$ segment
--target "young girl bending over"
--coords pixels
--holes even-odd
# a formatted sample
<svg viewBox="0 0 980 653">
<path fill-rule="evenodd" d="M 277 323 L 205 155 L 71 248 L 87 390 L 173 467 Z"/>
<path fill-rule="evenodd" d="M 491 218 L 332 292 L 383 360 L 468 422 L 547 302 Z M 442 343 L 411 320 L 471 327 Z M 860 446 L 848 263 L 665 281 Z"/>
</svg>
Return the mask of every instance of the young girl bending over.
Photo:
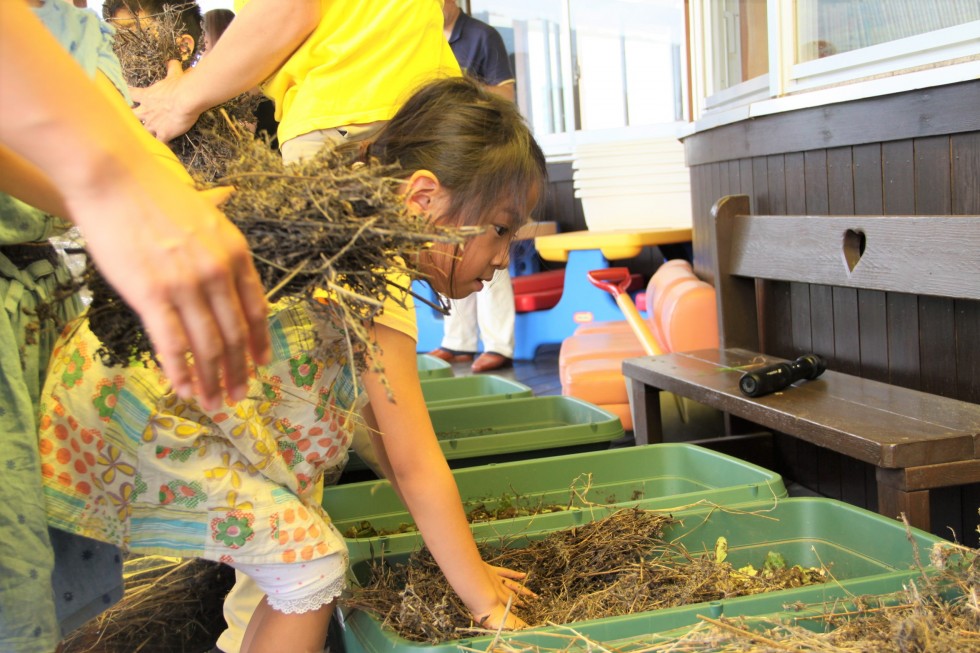
<svg viewBox="0 0 980 653">
<path fill-rule="evenodd" d="M 373 326 L 379 352 L 373 364 L 357 380 L 347 362 L 330 359 L 317 344 L 331 339 L 303 302 L 281 302 L 269 315 L 274 360 L 252 381 L 247 400 L 212 411 L 177 397 L 156 368 L 107 368 L 93 356 L 100 345 L 83 322 L 72 325 L 59 341 L 42 399 L 40 442 L 49 523 L 56 527 L 123 546 L 138 553 L 204 558 L 224 562 L 250 577 L 266 595 L 249 621 L 241 651 L 322 651 L 333 604 L 345 585 L 346 544 L 317 501 L 324 474 L 336 474 L 345 463 L 354 425 L 349 412 L 359 409 L 372 434 L 378 462 L 409 509 L 429 549 L 476 622 L 489 628 L 519 628 L 525 624 L 506 608 L 509 600 L 522 606 L 521 573 L 486 565 L 479 556 L 452 476 L 437 441 L 421 391 L 417 369 L 415 311 L 391 298 Z M 414 95 L 367 148 L 367 156 L 400 166 L 406 207 L 441 224 L 485 226 L 463 245 L 436 244 L 414 262 L 441 294 L 458 299 L 480 290 L 508 261 L 510 239 L 544 191 L 544 157 L 514 105 L 481 90 L 477 84 L 459 78 L 433 82 Z"/>
</svg>

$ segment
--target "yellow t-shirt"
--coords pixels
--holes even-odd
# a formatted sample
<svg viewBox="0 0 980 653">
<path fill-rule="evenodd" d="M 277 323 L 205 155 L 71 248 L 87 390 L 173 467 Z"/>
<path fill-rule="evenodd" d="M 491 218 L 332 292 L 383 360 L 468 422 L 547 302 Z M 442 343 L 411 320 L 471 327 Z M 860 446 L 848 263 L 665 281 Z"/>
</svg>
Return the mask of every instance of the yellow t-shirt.
<svg viewBox="0 0 980 653">
<path fill-rule="evenodd" d="M 442 0 L 321 0 L 322 18 L 319 25 L 278 71 L 263 84 L 263 90 L 276 103 L 276 119 L 280 121 L 278 136 L 280 143 L 316 130 L 390 119 L 418 87 L 432 80 L 462 74 L 443 32 Z M 249 0 L 235 0 L 236 11 L 240 11 Z"/>
</svg>

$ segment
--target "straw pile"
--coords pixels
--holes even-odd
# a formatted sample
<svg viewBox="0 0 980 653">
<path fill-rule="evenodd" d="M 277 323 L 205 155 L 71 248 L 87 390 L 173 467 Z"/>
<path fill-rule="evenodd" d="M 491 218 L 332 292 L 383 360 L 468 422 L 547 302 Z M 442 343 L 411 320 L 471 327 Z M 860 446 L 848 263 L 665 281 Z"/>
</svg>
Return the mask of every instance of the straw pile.
<svg viewBox="0 0 980 653">
<path fill-rule="evenodd" d="M 825 570 L 790 567 L 777 561 L 777 555 L 760 570 L 734 569 L 721 551 L 693 555 L 681 545 L 663 540 L 663 529 L 674 521 L 669 516 L 629 507 L 602 519 L 570 530 L 559 531 L 519 548 L 481 545 L 481 555 L 490 564 L 528 572 L 527 586 L 539 596 L 516 613 L 530 625 L 565 624 L 757 593 L 821 582 L 827 578 Z M 468 612 L 450 588 L 427 549 L 413 553 L 406 565 L 392 565 L 383 560 L 373 563 L 371 580 L 355 590 L 346 604 L 377 614 L 386 626 L 409 640 L 437 643 L 460 638 L 460 632 L 474 627 Z"/>
<path fill-rule="evenodd" d="M 124 563 L 125 594 L 117 604 L 69 634 L 61 643 L 58 653 L 202 653 L 211 649 L 217 636 L 224 627 L 221 609 L 223 598 L 234 582 L 234 571 L 222 564 L 201 560 L 183 560 L 153 556 L 128 558 Z"/>
<path fill-rule="evenodd" d="M 980 653 L 980 556 L 975 550 L 945 541 L 930 551 L 931 565 L 922 566 L 914 539 L 908 537 L 920 574 L 903 591 L 875 596 L 853 596 L 829 604 L 785 604 L 787 622 L 773 616 L 714 619 L 700 614 L 696 626 L 665 634 L 652 634 L 611 642 L 597 642 L 575 630 L 573 622 L 791 587 L 824 579 L 830 571 L 781 566 L 761 580 L 734 569 L 710 553 L 692 557 L 680 547 L 659 539 L 670 518 L 629 508 L 601 522 L 555 534 L 520 550 L 481 551 L 493 564 L 531 571 L 526 584 L 541 596 L 516 612 L 531 625 L 565 625 L 545 636 L 554 646 L 523 643 L 520 634 L 497 634 L 486 650 L 493 653 L 566 653 L 583 651 L 600 653 L 665 653 L 669 652 L 760 653 L 799 651 L 806 653 L 877 653 L 885 650 L 906 653 Z M 383 561 L 373 563 L 371 580 L 353 593 L 348 606 L 373 612 L 385 626 L 407 639 L 436 643 L 494 632 L 476 628 L 439 576 L 430 555 L 424 551 L 414 554 L 405 566 L 394 566 Z"/>
<path fill-rule="evenodd" d="M 390 176 L 395 170 L 379 164 L 354 165 L 345 154 L 325 147 L 316 157 L 286 167 L 275 153 L 254 141 L 240 141 L 239 154 L 227 166 L 227 175 L 217 183 L 234 185 L 236 190 L 222 210 L 245 234 L 260 276 L 271 299 L 290 297 L 307 302 L 345 337 L 325 344 L 362 367 L 364 354 L 373 347 L 367 327 L 393 289 L 382 271 L 400 272 L 417 279 L 421 272 L 407 264 L 433 242 L 461 242 L 467 231 L 437 227 L 423 216 L 409 216 L 398 193 L 399 181 Z M 150 345 L 136 316 L 100 277 L 91 273 L 87 279 L 93 299 L 89 315 L 92 330 L 105 346 L 100 353 L 108 364 L 124 364 L 150 356 Z M 314 288 L 333 292 L 333 300 L 325 304 L 312 299 Z"/>
<path fill-rule="evenodd" d="M 801 613 L 790 622 L 779 622 L 767 617 L 712 619 L 702 615 L 698 624 L 680 636 L 652 635 L 617 643 L 615 647 L 593 641 L 569 627 L 553 635 L 556 646 L 548 648 L 523 644 L 518 636 L 512 639 L 496 638 L 486 650 L 492 653 L 553 653 L 569 651 L 616 651 L 620 653 L 781 653 L 787 651 L 803 653 L 878 653 L 889 651 L 904 653 L 980 653 L 980 601 L 977 596 L 980 579 L 980 557 L 976 551 L 950 543 L 939 543 L 932 550 L 933 568 L 921 568 L 921 575 L 903 591 L 879 596 L 859 596 L 838 604 L 794 605 L 788 607 Z"/>
</svg>

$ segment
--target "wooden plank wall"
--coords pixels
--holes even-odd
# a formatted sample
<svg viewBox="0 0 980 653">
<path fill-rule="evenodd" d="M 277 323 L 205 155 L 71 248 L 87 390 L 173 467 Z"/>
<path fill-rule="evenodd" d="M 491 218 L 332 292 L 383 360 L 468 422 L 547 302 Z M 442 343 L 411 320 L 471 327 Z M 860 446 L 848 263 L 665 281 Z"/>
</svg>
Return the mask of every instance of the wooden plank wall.
<svg viewBox="0 0 980 653">
<path fill-rule="evenodd" d="M 733 157 L 723 161 L 723 150 L 712 138 L 738 143 L 738 126 L 731 126 L 716 135 L 708 132 L 687 139 L 695 223 L 694 260 L 700 277 L 711 280 L 714 261 L 709 259 L 710 207 L 722 195 L 740 193 L 750 196 L 752 213 L 829 215 L 848 214 L 980 215 L 980 140 L 975 108 L 962 120 L 972 131 L 955 132 L 956 119 L 946 115 L 944 127 L 931 129 L 914 115 L 893 122 L 919 124 L 909 136 L 895 131 L 893 140 L 863 142 L 853 120 L 863 115 L 871 134 L 890 118 L 873 100 L 855 104 L 854 111 L 842 108 L 812 125 L 822 141 L 831 141 L 831 147 L 813 147 L 814 135 L 804 131 L 795 140 L 807 148 L 793 151 L 794 137 L 785 133 L 767 153 L 732 146 Z M 811 351 L 827 357 L 833 369 L 980 404 L 980 302 L 789 283 L 768 283 L 764 293 L 763 328 L 765 352 L 789 358 Z M 779 472 L 823 494 L 876 510 L 873 468 L 789 437 L 777 442 Z M 950 527 L 962 541 L 976 547 L 980 485 L 938 492 L 932 508 L 938 534 L 951 538 Z M 913 112 L 940 108 L 922 101 L 922 91 L 908 97 Z M 779 132 L 779 121 L 796 124 L 800 116 L 770 116 L 767 128 Z M 950 90 L 970 99 L 978 96 L 976 82 Z M 848 121 L 845 136 L 836 137 L 835 119 Z M 904 111 L 893 95 L 887 99 L 891 111 Z M 759 131 L 763 125 L 744 126 Z"/>
</svg>

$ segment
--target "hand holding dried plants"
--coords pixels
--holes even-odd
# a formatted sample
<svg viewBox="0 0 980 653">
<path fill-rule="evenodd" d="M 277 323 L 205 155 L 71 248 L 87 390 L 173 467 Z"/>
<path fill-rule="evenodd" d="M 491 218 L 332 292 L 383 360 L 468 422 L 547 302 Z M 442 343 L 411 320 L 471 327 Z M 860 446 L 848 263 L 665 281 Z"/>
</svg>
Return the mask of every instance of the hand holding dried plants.
<svg viewBox="0 0 980 653">
<path fill-rule="evenodd" d="M 244 93 L 218 106 L 197 115 L 188 114 L 177 105 L 170 102 L 163 102 L 154 115 L 155 124 L 166 124 L 167 133 L 153 133 L 166 142 L 195 178 L 205 183 L 210 183 L 223 174 L 224 164 L 235 155 L 235 144 L 242 136 L 251 134 L 249 123 L 254 122 L 254 110 L 260 96 Z M 120 61 L 125 79 L 136 102 L 151 92 L 157 100 L 171 96 L 184 74 L 190 61 L 186 52 L 182 52 L 178 41 L 180 20 L 179 9 L 168 5 L 162 13 L 136 20 L 133 29 L 116 31 L 114 50 Z M 167 138 L 170 133 L 182 135 Z M 162 82 L 151 90 L 147 87 Z"/>
</svg>

